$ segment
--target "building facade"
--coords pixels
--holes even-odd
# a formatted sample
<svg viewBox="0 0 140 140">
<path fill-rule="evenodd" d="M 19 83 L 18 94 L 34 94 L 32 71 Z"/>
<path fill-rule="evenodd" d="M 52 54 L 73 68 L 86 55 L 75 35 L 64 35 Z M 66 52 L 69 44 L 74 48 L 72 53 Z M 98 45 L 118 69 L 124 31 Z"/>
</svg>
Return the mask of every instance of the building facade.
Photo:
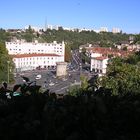
<svg viewBox="0 0 140 140">
<path fill-rule="evenodd" d="M 106 70 L 108 62 L 108 58 L 106 57 L 101 56 L 97 57 L 92 57 L 91 60 L 91 68 L 90 66 L 91 69 L 90 70 L 97 73 L 105 74 L 106 72 Z"/>
<path fill-rule="evenodd" d="M 67 63 L 65 62 L 57 62 L 56 76 L 59 77 L 63 77 L 67 75 Z"/>
<path fill-rule="evenodd" d="M 122 57 L 122 58 L 126 57 L 134 52 L 129 51 L 127 51 L 116 49 L 109 48 L 97 47 L 85 47 L 87 53 L 91 60 L 90 66 L 90 70 L 97 73 L 105 74 L 106 73 L 107 63 L 108 65 L 108 60 L 111 58 L 118 57 Z"/>
<path fill-rule="evenodd" d="M 31 70 L 38 68 L 44 68 L 55 67 L 57 62 L 64 62 L 65 54 L 65 46 L 64 42 L 60 43 L 58 43 L 55 41 L 52 43 L 42 43 L 34 42 L 30 43 L 17 41 L 15 42 L 6 42 L 6 47 L 9 53 L 13 59 L 13 61 L 15 64 L 16 71 L 20 71 Z"/>
<path fill-rule="evenodd" d="M 43 53 L 52 54 L 56 54 L 64 56 L 65 52 L 65 46 L 64 42 L 60 43 L 58 43 L 55 41 L 52 43 L 38 43 L 37 41 L 35 42 L 30 43 L 26 42 L 17 41 L 15 42 L 6 42 L 6 47 L 8 51 L 8 52 L 10 55 L 17 54 L 30 54 L 35 53 L 39 54 Z"/>
<path fill-rule="evenodd" d="M 113 28 L 112 31 L 112 33 L 120 33 L 122 31 L 118 28 Z"/>
</svg>

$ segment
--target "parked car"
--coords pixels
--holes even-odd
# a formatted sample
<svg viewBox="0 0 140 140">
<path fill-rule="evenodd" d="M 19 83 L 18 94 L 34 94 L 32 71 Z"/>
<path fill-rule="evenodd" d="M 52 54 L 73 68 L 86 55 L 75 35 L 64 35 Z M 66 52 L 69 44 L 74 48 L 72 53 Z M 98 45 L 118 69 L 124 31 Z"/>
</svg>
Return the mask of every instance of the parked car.
<svg viewBox="0 0 140 140">
<path fill-rule="evenodd" d="M 40 74 L 36 76 L 36 79 L 41 79 L 42 76 Z"/>
<path fill-rule="evenodd" d="M 51 86 L 56 85 L 52 82 L 48 84 L 50 85 L 48 86 Z"/>
</svg>

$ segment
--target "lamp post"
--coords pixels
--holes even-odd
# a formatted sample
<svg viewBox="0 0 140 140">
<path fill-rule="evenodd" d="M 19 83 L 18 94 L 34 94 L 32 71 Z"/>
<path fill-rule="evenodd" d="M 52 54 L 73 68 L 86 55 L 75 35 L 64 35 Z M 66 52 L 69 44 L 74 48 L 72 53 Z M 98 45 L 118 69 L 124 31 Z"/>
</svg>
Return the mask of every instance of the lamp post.
<svg viewBox="0 0 140 140">
<path fill-rule="evenodd" d="M 9 83 L 9 65 L 10 61 L 7 61 L 7 83 Z"/>
</svg>

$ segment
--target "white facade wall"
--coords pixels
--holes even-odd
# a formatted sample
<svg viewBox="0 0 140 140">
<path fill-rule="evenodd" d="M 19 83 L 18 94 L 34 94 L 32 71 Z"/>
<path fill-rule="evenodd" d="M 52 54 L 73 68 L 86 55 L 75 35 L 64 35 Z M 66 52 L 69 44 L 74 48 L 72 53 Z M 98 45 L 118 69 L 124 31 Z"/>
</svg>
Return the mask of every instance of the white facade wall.
<svg viewBox="0 0 140 140">
<path fill-rule="evenodd" d="M 108 32 L 108 28 L 106 27 L 101 27 L 100 30 L 100 32 Z"/>
<path fill-rule="evenodd" d="M 56 63 L 59 62 L 63 62 L 63 57 L 59 56 L 52 56 L 54 55 L 50 56 L 45 55 L 47 56 L 40 56 L 42 55 L 38 56 L 33 56 L 29 57 L 29 54 L 28 56 L 22 57 L 23 56 L 19 57 L 14 57 L 13 60 L 15 64 L 15 66 L 18 72 L 19 69 L 19 71 L 30 70 L 36 69 L 38 67 L 42 68 L 46 68 L 54 66 L 56 66 Z"/>
<path fill-rule="evenodd" d="M 122 31 L 118 28 L 113 28 L 112 31 L 112 33 L 120 33 Z"/>
<path fill-rule="evenodd" d="M 96 53 L 92 52 L 91 55 L 91 57 L 99 57 L 103 55 L 99 53 Z"/>
<path fill-rule="evenodd" d="M 91 69 L 89 70 L 93 71 L 94 69 L 94 72 L 102 73 L 105 74 L 106 72 L 106 70 L 108 62 L 108 58 L 100 60 L 99 60 L 96 58 L 91 58 L 91 68 L 90 66 Z"/>
<path fill-rule="evenodd" d="M 13 60 L 15 64 L 16 69 L 25 70 L 34 69 L 38 67 L 44 68 L 45 67 L 52 66 L 56 66 L 56 63 L 59 62 L 64 62 L 65 54 L 65 46 L 64 42 L 60 43 L 58 43 L 55 41 L 52 43 L 42 43 L 34 42 L 36 43 L 21 42 L 15 41 L 17 42 L 6 42 L 6 47 L 10 55 L 13 55 Z M 39 54 L 41 55 L 38 55 Z"/>
<path fill-rule="evenodd" d="M 27 54 L 38 53 L 36 54 L 41 53 L 54 54 L 63 55 L 64 57 L 65 51 L 65 46 L 64 42 L 60 43 L 59 44 L 55 42 L 51 43 L 35 43 L 19 42 L 6 42 L 6 47 L 9 53 L 9 54 L 13 55 L 14 54 Z"/>
</svg>

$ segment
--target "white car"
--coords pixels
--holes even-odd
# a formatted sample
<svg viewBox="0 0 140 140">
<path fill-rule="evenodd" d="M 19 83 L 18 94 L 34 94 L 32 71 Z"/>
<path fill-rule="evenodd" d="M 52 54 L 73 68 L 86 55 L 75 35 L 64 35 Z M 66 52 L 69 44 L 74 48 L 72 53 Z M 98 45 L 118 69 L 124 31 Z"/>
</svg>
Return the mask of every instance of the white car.
<svg viewBox="0 0 140 140">
<path fill-rule="evenodd" d="M 52 82 L 48 85 L 51 86 L 56 85 Z"/>
<path fill-rule="evenodd" d="M 36 79 L 41 79 L 42 76 L 40 74 L 36 76 Z"/>
</svg>

